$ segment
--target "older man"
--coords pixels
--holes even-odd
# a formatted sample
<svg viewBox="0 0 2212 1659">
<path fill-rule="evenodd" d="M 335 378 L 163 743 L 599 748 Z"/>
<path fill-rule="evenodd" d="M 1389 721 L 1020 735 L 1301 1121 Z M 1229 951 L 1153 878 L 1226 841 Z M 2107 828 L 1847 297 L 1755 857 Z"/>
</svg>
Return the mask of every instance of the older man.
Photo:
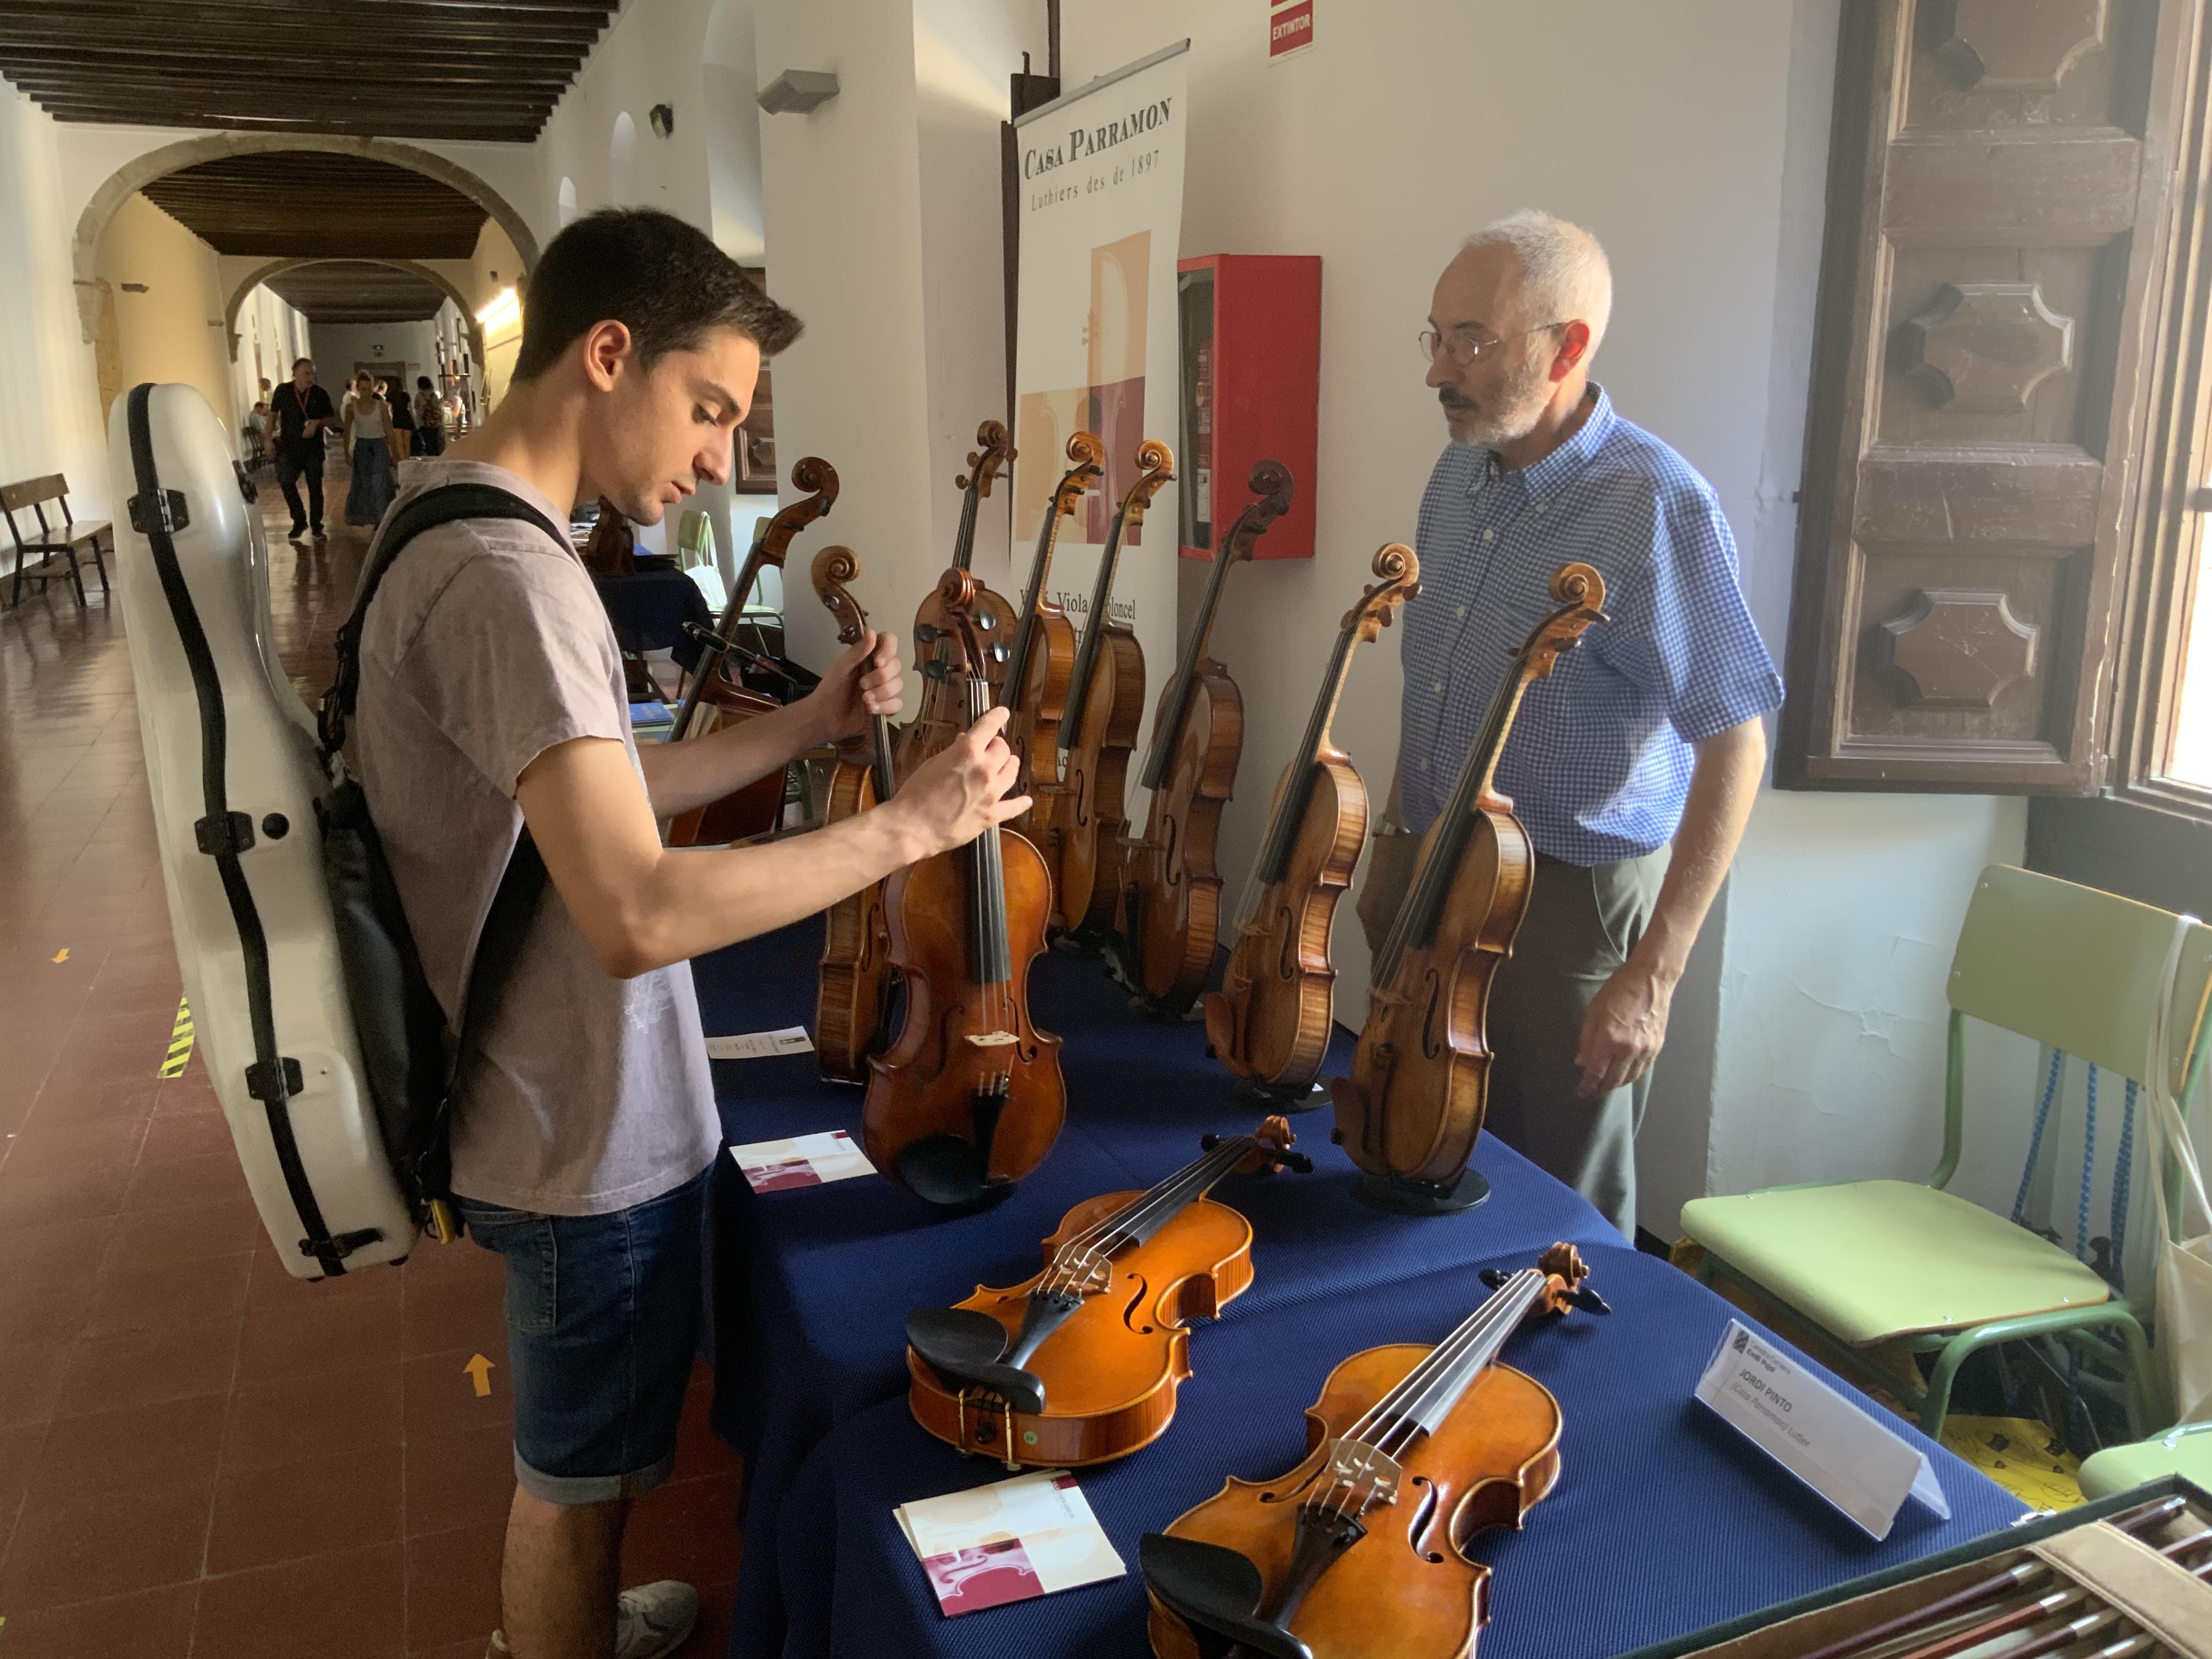
<svg viewBox="0 0 2212 1659">
<path fill-rule="evenodd" d="M 1610 267 L 1593 236 L 1551 215 L 1524 210 L 1471 237 L 1439 279 L 1421 345 L 1451 438 L 1425 491 L 1418 525 L 1424 592 L 1406 607 L 1404 703 L 1398 774 L 1358 908 L 1371 944 L 1378 944 L 1406 890 L 1419 838 L 1448 800 L 1511 650 L 1548 606 L 1547 580 L 1570 560 L 1593 564 L 1605 578 L 1607 617 L 1526 697 L 1497 775 L 1537 850 L 1534 895 L 1512 957 L 1496 977 L 1487 1025 L 1494 1052 L 1486 1127 L 1584 1194 L 1628 1237 L 1635 1232 L 1633 1143 L 1652 1063 L 1663 1043 L 1672 992 L 1738 843 L 1765 765 L 1764 715 L 1780 705 L 1781 681 L 1742 602 L 1730 530 L 1709 483 L 1671 447 L 1620 416 L 1588 373 L 1611 311 Z"/>
</svg>

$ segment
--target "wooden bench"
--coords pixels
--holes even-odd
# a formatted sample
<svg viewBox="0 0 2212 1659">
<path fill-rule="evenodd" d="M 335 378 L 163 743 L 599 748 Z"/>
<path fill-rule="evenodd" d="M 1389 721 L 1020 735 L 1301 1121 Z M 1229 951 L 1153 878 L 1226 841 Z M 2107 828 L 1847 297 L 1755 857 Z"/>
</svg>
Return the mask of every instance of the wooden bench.
<svg viewBox="0 0 2212 1659">
<path fill-rule="evenodd" d="M 70 583 L 80 608 L 88 603 L 79 563 L 80 552 L 88 553 L 99 574 L 104 596 L 110 591 L 103 553 L 113 548 L 112 527 L 107 521 L 76 521 L 70 507 L 65 477 L 56 473 L 0 487 L 0 512 L 3 510 L 17 552 L 9 604 L 19 604 L 23 583 L 27 580 L 41 585 L 64 577 Z M 23 513 L 35 517 L 34 532 L 18 520 Z M 53 503 L 58 524 L 48 518 L 48 503 Z"/>
</svg>

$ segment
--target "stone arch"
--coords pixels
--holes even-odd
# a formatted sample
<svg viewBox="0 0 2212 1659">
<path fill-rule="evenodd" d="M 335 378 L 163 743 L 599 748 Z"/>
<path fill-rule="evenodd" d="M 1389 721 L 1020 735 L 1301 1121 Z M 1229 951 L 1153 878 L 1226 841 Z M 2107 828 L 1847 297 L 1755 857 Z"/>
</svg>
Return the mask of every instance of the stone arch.
<svg viewBox="0 0 2212 1659">
<path fill-rule="evenodd" d="M 403 167 L 444 183 L 483 208 L 515 245 L 526 277 L 538 262 L 538 248 L 533 233 L 520 211 L 477 174 L 437 154 L 414 145 L 383 138 L 332 134 L 225 132 L 171 144 L 137 157 L 122 166 L 95 191 L 80 216 L 71 247 L 75 283 L 84 340 L 96 345 L 101 332 L 102 306 L 97 268 L 99 242 L 115 214 L 131 197 L 157 179 L 200 163 L 242 155 L 298 150 L 350 155 Z M 474 316 L 465 301 L 464 313 Z"/>
<path fill-rule="evenodd" d="M 226 300 L 224 326 L 231 359 L 235 363 L 241 341 L 236 325 L 245 301 L 256 287 L 286 270 L 308 264 L 336 262 L 375 264 L 398 270 L 432 283 L 456 304 L 470 341 L 471 362 L 480 366 L 485 362 L 484 339 L 470 299 L 447 276 L 428 266 L 402 258 L 349 254 L 292 257 L 273 259 L 247 273 Z"/>
</svg>

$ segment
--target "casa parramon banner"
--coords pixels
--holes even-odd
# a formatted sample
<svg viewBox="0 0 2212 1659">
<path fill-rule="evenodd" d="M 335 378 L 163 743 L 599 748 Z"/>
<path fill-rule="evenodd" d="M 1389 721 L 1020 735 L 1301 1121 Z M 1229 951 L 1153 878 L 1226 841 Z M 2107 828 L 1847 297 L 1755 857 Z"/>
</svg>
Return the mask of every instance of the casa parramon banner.
<svg viewBox="0 0 2212 1659">
<path fill-rule="evenodd" d="M 1115 508 L 1136 477 L 1135 453 L 1146 437 L 1176 447 L 1178 436 L 1177 261 L 1184 183 L 1188 40 L 1101 78 L 1024 116 L 1015 131 L 1020 191 L 1012 567 L 1016 582 L 1026 582 L 1046 507 L 1066 466 L 1066 444 L 1077 430 L 1095 432 L 1107 447 L 1105 480 L 1061 526 L 1046 593 L 1066 608 L 1079 633 L 1089 626 L 1092 589 Z M 1146 728 L 1161 681 L 1175 666 L 1178 485 L 1170 483 L 1154 497 L 1140 530 L 1123 539 L 1110 614 L 1133 625 L 1147 660 Z"/>
</svg>

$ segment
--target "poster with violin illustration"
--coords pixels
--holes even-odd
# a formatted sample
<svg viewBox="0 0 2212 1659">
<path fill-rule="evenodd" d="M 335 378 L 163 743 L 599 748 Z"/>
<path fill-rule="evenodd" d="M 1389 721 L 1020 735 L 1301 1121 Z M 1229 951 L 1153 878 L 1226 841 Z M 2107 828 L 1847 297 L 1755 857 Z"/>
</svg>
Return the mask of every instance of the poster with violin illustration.
<svg viewBox="0 0 2212 1659">
<path fill-rule="evenodd" d="M 1117 506 L 1140 474 L 1136 454 L 1145 439 L 1176 441 L 1179 334 L 1176 285 L 1182 200 L 1188 43 L 1187 40 L 1092 82 L 1025 115 L 1016 125 L 1021 186 L 1012 537 L 1017 548 L 1035 538 L 1066 465 L 1066 441 L 1079 430 L 1097 434 L 1106 453 L 1104 477 L 1062 530 L 1048 586 L 1079 632 L 1086 623 L 1097 566 Z M 1176 636 L 1177 486 L 1170 482 L 1152 501 L 1154 525 L 1133 524 L 1123 542 L 1110 614 L 1133 627 L 1150 660 L 1173 662 Z"/>
</svg>

